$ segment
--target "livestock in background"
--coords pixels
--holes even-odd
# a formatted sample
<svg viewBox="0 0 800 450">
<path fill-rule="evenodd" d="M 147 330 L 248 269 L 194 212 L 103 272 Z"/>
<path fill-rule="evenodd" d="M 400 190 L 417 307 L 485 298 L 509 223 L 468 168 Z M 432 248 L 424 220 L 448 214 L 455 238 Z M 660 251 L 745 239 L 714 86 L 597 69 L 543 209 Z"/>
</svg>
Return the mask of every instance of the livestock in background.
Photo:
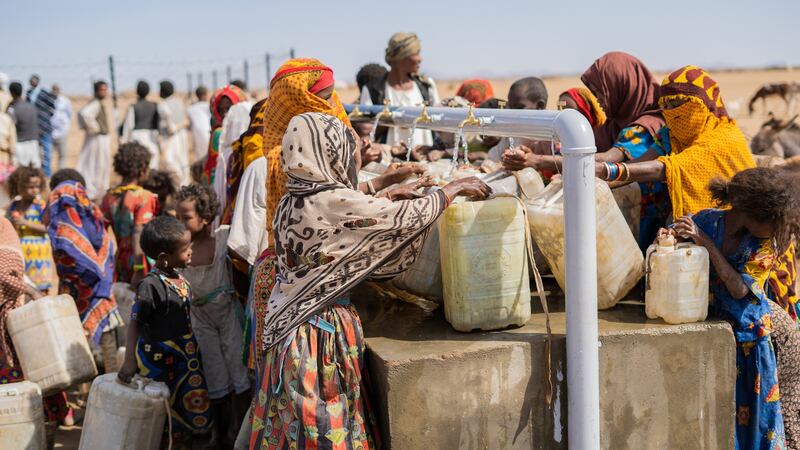
<svg viewBox="0 0 800 450">
<path fill-rule="evenodd" d="M 800 116 L 797 115 L 786 121 L 776 118 L 770 113 L 769 118 L 766 122 L 762 124 L 760 130 L 752 139 L 750 143 L 751 152 L 755 155 L 766 156 L 772 156 L 782 158 L 788 158 L 796 156 L 800 156 L 800 126 L 794 122 Z"/>
<path fill-rule="evenodd" d="M 779 97 L 783 99 L 786 104 L 787 110 L 787 115 L 794 111 L 798 95 L 800 95 L 800 83 L 794 82 L 781 82 L 779 83 L 768 83 L 763 85 L 750 100 L 749 105 L 749 112 L 752 116 L 754 112 L 754 104 L 760 99 L 762 102 L 764 110 L 766 110 L 766 100 L 770 97 Z"/>
</svg>

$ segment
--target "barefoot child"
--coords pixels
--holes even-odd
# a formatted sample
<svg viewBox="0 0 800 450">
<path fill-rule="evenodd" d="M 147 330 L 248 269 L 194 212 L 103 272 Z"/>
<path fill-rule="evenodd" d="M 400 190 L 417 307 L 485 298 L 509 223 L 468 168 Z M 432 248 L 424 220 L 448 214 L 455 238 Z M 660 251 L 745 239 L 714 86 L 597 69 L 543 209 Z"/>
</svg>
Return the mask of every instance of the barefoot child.
<svg viewBox="0 0 800 450">
<path fill-rule="evenodd" d="M 25 263 L 25 273 L 39 291 L 47 294 L 52 284 L 53 272 L 52 252 L 46 229 L 43 223 L 46 204 L 41 196 L 41 192 L 45 182 L 45 176 L 40 169 L 27 166 L 21 166 L 10 176 L 9 184 L 13 200 L 8 210 L 7 215 L 20 237 Z"/>
<path fill-rule="evenodd" d="M 114 159 L 114 169 L 122 178 L 120 185 L 108 191 L 102 201 L 101 208 L 106 218 L 111 224 L 117 241 L 116 272 L 118 282 L 130 283 L 133 288 L 148 273 L 149 265 L 139 244 L 143 226 L 157 214 L 159 206 L 157 196 L 140 185 L 148 178 L 151 155 L 148 149 L 135 142 L 121 145 Z"/>
<path fill-rule="evenodd" d="M 227 240 L 230 227 L 224 226 L 212 232 L 211 224 L 220 209 L 215 193 L 208 187 L 197 184 L 181 187 L 176 197 L 177 207 L 177 216 L 191 233 L 192 247 L 192 259 L 187 268 L 181 271 L 191 285 L 193 296 L 192 300 L 191 319 L 203 360 L 215 422 L 215 435 L 221 442 L 232 441 L 235 437 L 251 398 L 247 371 L 241 359 L 243 327 L 239 319 L 242 315 L 239 303 L 234 300 L 234 290 L 231 281 L 231 269 L 227 256 Z"/>
<path fill-rule="evenodd" d="M 154 219 L 143 227 L 141 245 L 145 254 L 155 261 L 154 267 L 136 288 L 136 298 L 132 311 L 127 340 L 127 349 L 136 349 L 126 352 L 125 361 L 118 375 L 121 381 L 129 383 L 134 373 L 166 384 L 171 394 L 171 415 L 173 448 L 191 448 L 192 433 L 206 431 L 211 422 L 208 394 L 190 321 L 190 286 L 177 270 L 187 267 L 192 255 L 191 235 L 181 222 L 171 216 L 162 216 Z"/>
</svg>

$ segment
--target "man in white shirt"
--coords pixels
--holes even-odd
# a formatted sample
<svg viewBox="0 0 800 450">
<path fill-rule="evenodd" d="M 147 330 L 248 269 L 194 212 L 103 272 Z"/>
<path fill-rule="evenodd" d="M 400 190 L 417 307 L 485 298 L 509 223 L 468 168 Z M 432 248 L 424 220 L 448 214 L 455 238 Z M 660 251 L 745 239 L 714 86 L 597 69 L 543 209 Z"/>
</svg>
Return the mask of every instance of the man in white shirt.
<svg viewBox="0 0 800 450">
<path fill-rule="evenodd" d="M 421 56 L 421 42 L 415 33 L 396 33 L 391 37 L 385 52 L 385 59 L 390 68 L 383 83 L 379 83 L 375 86 L 366 85 L 361 94 L 361 101 L 365 104 L 382 103 L 384 99 L 388 99 L 392 106 L 400 106 L 411 107 L 420 106 L 424 103 L 433 106 L 440 104 L 440 97 L 434 80 L 430 78 L 420 74 Z M 434 142 L 433 135 L 430 130 L 416 130 L 411 139 L 411 130 L 406 129 L 390 128 L 383 142 L 392 146 L 404 144 L 413 147 L 421 145 L 432 146 Z"/>
<path fill-rule="evenodd" d="M 109 187 L 111 171 L 111 165 L 112 141 L 111 134 L 113 130 L 113 111 L 104 103 L 108 93 L 108 85 L 103 81 L 97 81 L 94 85 L 94 99 L 81 109 L 78 115 L 79 125 L 86 133 L 85 141 L 77 162 L 76 170 L 82 174 L 86 181 L 87 194 L 90 199 L 97 201 L 105 194 Z"/>
<path fill-rule="evenodd" d="M 261 156 L 248 165 L 243 174 L 240 183 L 233 212 L 228 240 L 228 248 L 251 266 L 255 264 L 256 258 L 267 248 L 268 242 L 266 228 L 266 205 L 267 199 L 266 182 L 267 166 L 265 157 Z"/>
<path fill-rule="evenodd" d="M 59 169 L 62 168 L 63 159 L 66 155 L 67 149 L 67 138 L 73 112 L 71 102 L 65 95 L 61 95 L 59 86 L 55 83 L 52 88 L 52 93 L 55 98 L 54 114 L 51 118 L 53 146 L 55 153 L 54 158 Z"/>
<path fill-rule="evenodd" d="M 211 118 L 208 88 L 201 86 L 194 90 L 198 100 L 187 108 L 187 114 L 189 118 L 191 131 L 192 135 L 195 160 L 199 160 L 206 156 L 208 149 L 208 145 L 211 132 L 210 122 Z"/>
</svg>

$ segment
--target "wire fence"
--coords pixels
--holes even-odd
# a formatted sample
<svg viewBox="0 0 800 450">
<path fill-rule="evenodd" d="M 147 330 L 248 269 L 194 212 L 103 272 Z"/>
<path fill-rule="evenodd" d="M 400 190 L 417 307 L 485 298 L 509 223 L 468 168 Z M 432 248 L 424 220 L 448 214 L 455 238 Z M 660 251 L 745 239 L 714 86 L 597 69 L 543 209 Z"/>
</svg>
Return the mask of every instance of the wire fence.
<svg viewBox="0 0 800 450">
<path fill-rule="evenodd" d="M 0 71 L 8 74 L 11 79 L 26 84 L 31 74 L 38 74 L 45 85 L 59 84 L 63 93 L 73 95 L 89 95 L 92 91 L 92 84 L 98 80 L 104 80 L 111 83 L 115 93 L 135 90 L 136 83 L 142 79 L 153 85 L 163 80 L 169 80 L 175 85 L 176 91 L 183 91 L 190 94 L 200 85 L 214 90 L 237 79 L 244 81 L 250 90 L 266 88 L 274 72 L 281 63 L 295 55 L 294 49 L 280 52 L 267 52 L 261 55 L 252 55 L 210 58 L 189 59 L 185 58 L 163 59 L 141 59 L 110 56 L 106 59 L 93 59 L 56 63 L 46 61 L 21 64 L 5 64 L 0 61 Z"/>
</svg>

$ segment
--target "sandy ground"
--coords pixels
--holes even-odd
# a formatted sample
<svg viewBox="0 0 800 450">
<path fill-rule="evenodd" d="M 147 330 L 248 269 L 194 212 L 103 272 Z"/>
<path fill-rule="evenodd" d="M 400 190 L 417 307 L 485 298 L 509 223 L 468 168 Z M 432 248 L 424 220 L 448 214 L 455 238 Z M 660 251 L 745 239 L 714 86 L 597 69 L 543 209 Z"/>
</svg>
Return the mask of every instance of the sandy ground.
<svg viewBox="0 0 800 450">
<path fill-rule="evenodd" d="M 779 99 L 771 99 L 764 108 L 761 102 L 757 102 L 755 112 L 751 117 L 747 111 L 747 104 L 750 98 L 762 84 L 771 82 L 792 81 L 800 81 L 800 70 L 748 70 L 715 72 L 711 74 L 719 83 L 723 98 L 731 115 L 735 118 L 746 135 L 750 137 L 757 133 L 760 126 L 765 120 L 767 111 L 771 111 L 780 117 L 788 117 L 786 105 Z M 555 108 L 558 94 L 571 87 L 581 86 L 579 75 L 566 77 L 552 77 L 544 79 L 549 93 L 549 108 Z M 77 122 L 74 118 L 69 135 L 68 154 L 65 164 L 70 167 L 74 166 L 83 141 L 83 133 L 78 129 Z M 441 80 L 437 82 L 441 98 L 453 96 L 460 84 L 461 80 Z M 491 79 L 497 97 L 506 98 L 509 87 L 514 79 Z M 133 92 L 123 92 L 118 99 L 118 113 L 121 118 L 127 108 L 135 99 Z M 348 87 L 340 91 L 340 96 L 344 102 L 354 101 L 358 94 L 356 87 Z M 73 97 L 73 107 L 76 112 L 87 103 L 87 97 Z M 261 98 L 265 95 L 264 91 L 254 93 L 257 98 Z M 665 75 L 657 73 L 658 80 Z"/>
<path fill-rule="evenodd" d="M 764 109 L 761 102 L 757 103 L 755 112 L 751 117 L 746 110 L 750 98 L 762 84 L 771 82 L 792 81 L 800 81 L 800 70 L 749 70 L 751 71 L 719 72 L 711 74 L 719 83 L 723 98 L 732 116 L 737 119 L 739 125 L 748 137 L 753 136 L 765 119 L 768 110 L 780 117 L 787 117 L 786 105 L 780 99 L 770 99 Z M 544 78 L 549 94 L 549 108 L 555 108 L 558 94 L 571 87 L 581 86 L 579 76 Z M 64 449 L 77 449 L 80 437 L 81 428 L 79 424 L 72 427 L 60 427 L 56 437 L 57 442 L 55 448 Z M 83 141 L 83 136 L 74 117 L 69 136 L 68 153 L 65 164 L 73 168 Z M 443 80 L 438 82 L 441 98 L 453 96 L 461 82 Z M 492 79 L 492 83 L 497 97 L 506 98 L 509 87 L 514 79 Z M 121 117 L 135 98 L 134 93 L 126 92 L 118 98 L 118 110 Z M 355 86 L 340 90 L 340 97 L 346 102 L 354 101 L 358 94 Z M 73 99 L 73 107 L 76 112 L 88 102 L 87 98 L 77 97 Z M 255 93 L 257 98 L 261 98 L 265 95 L 264 91 Z M 662 78 L 664 74 L 657 74 L 658 78 Z"/>
</svg>

